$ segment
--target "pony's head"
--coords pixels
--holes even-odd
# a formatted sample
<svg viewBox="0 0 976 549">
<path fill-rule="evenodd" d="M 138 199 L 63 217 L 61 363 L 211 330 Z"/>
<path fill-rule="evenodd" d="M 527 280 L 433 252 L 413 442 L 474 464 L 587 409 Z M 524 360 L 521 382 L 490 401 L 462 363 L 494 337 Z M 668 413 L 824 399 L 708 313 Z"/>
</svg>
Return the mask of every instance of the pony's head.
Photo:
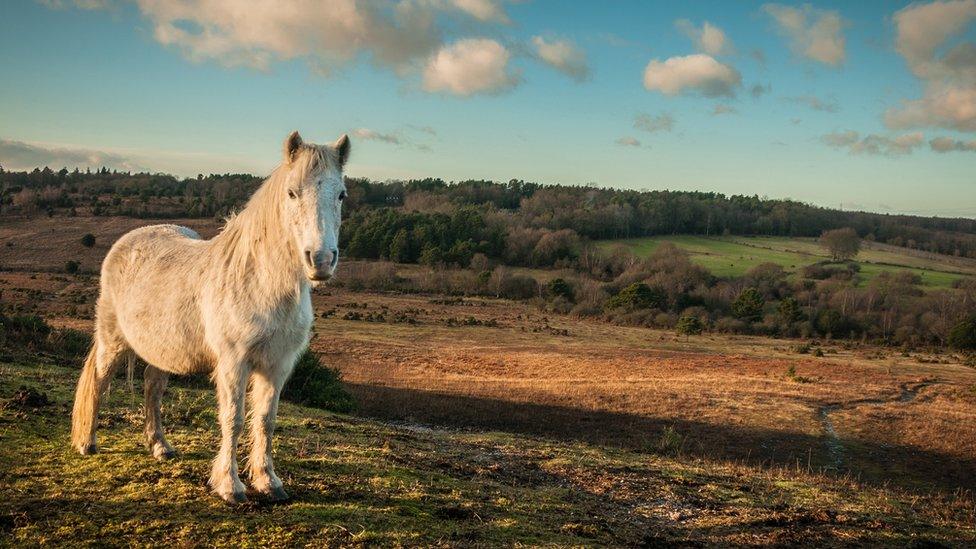
<svg viewBox="0 0 976 549">
<path fill-rule="evenodd" d="M 341 208 L 346 192 L 343 175 L 343 169 L 350 152 L 350 144 L 347 135 L 342 135 L 332 144 L 324 145 L 305 144 L 297 131 L 290 134 L 284 144 L 284 191 L 282 195 L 286 223 L 292 231 L 292 236 L 306 276 L 313 282 L 328 280 L 333 275 L 338 262 L 338 236 L 341 219 Z"/>
</svg>

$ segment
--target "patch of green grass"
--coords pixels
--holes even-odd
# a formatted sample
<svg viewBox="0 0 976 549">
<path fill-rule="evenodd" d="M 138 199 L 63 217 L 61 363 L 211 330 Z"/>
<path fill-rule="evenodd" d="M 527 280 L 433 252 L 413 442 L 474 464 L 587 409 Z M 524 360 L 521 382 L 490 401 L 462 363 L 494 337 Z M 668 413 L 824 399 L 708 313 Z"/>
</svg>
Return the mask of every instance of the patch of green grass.
<svg viewBox="0 0 976 549">
<path fill-rule="evenodd" d="M 670 457 L 670 453 L 639 453 L 495 432 L 460 432 L 402 427 L 285 403 L 281 404 L 274 463 L 293 499 L 279 504 L 250 503 L 230 508 L 209 494 L 204 484 L 218 439 L 212 389 L 173 383 L 164 401 L 164 418 L 170 440 L 181 454 L 174 460 L 156 463 L 142 447 L 142 400 L 117 383 L 103 408 L 99 433 L 101 453 L 83 458 L 68 447 L 68 426 L 76 369 L 48 364 L 0 364 L 0 546 L 148 546 L 201 546 L 269 547 L 375 545 L 444 545 L 448 546 L 714 544 L 902 545 L 914 540 L 954 544 L 976 543 L 971 501 L 937 496 L 916 496 L 821 476 Z M 12 398 L 22 384 L 46 394 L 53 403 L 29 409 Z"/>
<path fill-rule="evenodd" d="M 615 245 L 622 244 L 639 256 L 646 257 L 663 243 L 669 242 L 688 252 L 694 262 L 706 268 L 717 276 L 726 277 L 741 276 L 758 265 L 769 262 L 780 265 L 789 272 L 796 273 L 804 266 L 828 259 L 827 255 L 814 238 L 761 237 L 710 237 L 690 235 L 673 235 L 604 241 L 599 244 L 607 249 Z M 948 288 L 956 280 L 976 273 L 976 267 L 955 265 L 951 262 L 956 258 L 937 259 L 917 257 L 908 253 L 901 254 L 887 250 L 862 249 L 857 261 L 863 266 L 859 274 L 865 282 L 883 272 L 911 271 L 921 277 L 923 288 Z"/>
</svg>

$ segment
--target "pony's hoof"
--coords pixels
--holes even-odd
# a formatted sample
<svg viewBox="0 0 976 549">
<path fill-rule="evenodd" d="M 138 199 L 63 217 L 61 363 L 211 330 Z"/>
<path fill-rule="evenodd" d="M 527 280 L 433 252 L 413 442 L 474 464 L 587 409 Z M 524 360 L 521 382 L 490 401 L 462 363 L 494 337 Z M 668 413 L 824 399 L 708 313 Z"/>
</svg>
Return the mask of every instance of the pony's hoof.
<svg viewBox="0 0 976 549">
<path fill-rule="evenodd" d="M 89 443 L 80 447 L 79 451 L 81 455 L 92 455 L 98 453 L 97 445 L 93 443 Z"/>
<path fill-rule="evenodd" d="M 151 452 L 154 458 L 159 461 L 166 461 L 174 458 L 177 454 L 176 450 L 168 445 L 158 444 L 151 446 Z"/>
<path fill-rule="evenodd" d="M 227 494 L 218 494 L 219 497 L 226 503 L 230 505 L 238 505 L 247 502 L 247 498 L 244 492 L 232 492 Z"/>
<path fill-rule="evenodd" d="M 270 501 L 275 502 L 280 502 L 288 500 L 290 498 L 289 494 L 285 491 L 283 487 L 274 487 L 268 492 L 264 494 L 266 498 Z"/>
</svg>

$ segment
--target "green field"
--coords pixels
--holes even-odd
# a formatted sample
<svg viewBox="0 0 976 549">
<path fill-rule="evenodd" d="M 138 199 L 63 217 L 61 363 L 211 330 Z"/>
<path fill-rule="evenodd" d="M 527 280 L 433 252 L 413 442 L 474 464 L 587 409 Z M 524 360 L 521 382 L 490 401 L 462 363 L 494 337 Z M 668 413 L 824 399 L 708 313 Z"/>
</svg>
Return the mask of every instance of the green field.
<svg viewBox="0 0 976 549">
<path fill-rule="evenodd" d="M 639 256 L 649 256 L 661 243 L 669 242 L 689 252 L 693 261 L 719 276 L 741 276 L 754 267 L 763 263 L 771 262 L 783 266 L 788 272 L 795 272 L 804 266 L 828 259 L 827 255 L 814 238 L 762 237 L 710 237 L 686 235 L 674 235 L 603 241 L 599 244 L 607 249 L 622 244 Z M 940 288 L 950 287 L 955 280 L 963 277 L 976 275 L 976 261 L 932 254 L 917 254 L 907 249 L 903 252 L 893 247 L 866 243 L 857 259 L 861 266 L 861 281 L 866 281 L 883 272 L 908 270 L 920 275 L 923 287 Z"/>
</svg>

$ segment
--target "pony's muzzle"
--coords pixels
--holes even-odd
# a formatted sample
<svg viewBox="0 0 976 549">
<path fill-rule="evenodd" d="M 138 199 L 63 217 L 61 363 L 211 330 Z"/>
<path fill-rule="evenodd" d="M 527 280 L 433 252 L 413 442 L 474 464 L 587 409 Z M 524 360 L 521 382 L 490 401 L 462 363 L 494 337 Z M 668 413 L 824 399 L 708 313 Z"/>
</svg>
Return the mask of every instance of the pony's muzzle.
<svg viewBox="0 0 976 549">
<path fill-rule="evenodd" d="M 306 273 L 309 279 L 315 281 L 322 281 L 327 280 L 332 277 L 335 268 L 338 262 L 338 249 L 313 251 L 307 248 L 304 252 L 304 258 Z"/>
</svg>

